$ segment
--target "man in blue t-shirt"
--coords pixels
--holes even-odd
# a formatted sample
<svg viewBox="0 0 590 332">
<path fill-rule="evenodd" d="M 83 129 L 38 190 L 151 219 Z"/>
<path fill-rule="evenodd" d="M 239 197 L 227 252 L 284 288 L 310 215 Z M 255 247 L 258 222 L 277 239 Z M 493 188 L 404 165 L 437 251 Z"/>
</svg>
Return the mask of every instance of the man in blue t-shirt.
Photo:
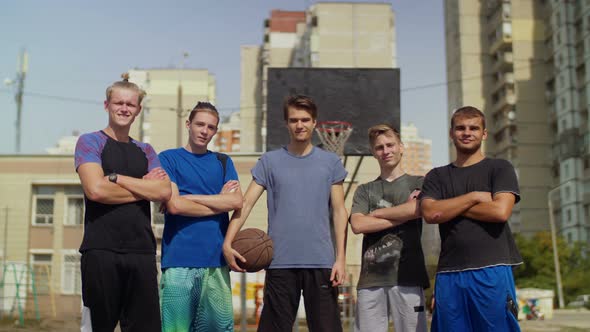
<svg viewBox="0 0 590 332">
<path fill-rule="evenodd" d="M 207 102 L 199 102 L 191 112 L 185 124 L 189 134 L 188 143 L 183 147 L 164 151 L 159 155 L 162 166 L 168 174 L 172 183 L 172 196 L 166 203 L 165 225 L 162 243 L 162 276 L 161 281 L 162 331 L 233 331 L 234 325 L 229 271 L 222 253 L 222 246 L 229 221 L 228 212 L 242 207 L 242 197 L 237 174 L 232 161 L 227 155 L 211 152 L 206 148 L 218 129 L 219 115 L 215 106 Z"/>
<path fill-rule="evenodd" d="M 520 199 L 517 178 L 513 167 L 507 160 L 486 158 L 481 149 L 481 143 L 487 136 L 484 114 L 475 107 L 467 106 L 455 111 L 451 119 L 450 137 L 456 148 L 456 160 L 451 164 L 431 170 L 424 179 L 421 195 L 421 212 L 426 223 L 438 224 L 441 238 L 441 248 L 435 285 L 435 304 L 431 331 L 520 331 L 518 323 L 515 289 L 511 267 L 523 263 L 511 233 L 508 221 L 514 206 Z"/>
<path fill-rule="evenodd" d="M 160 331 L 160 325 L 156 260 L 156 243 L 151 226 L 150 201 L 166 201 L 171 195 L 170 181 L 161 167 L 155 152 L 149 144 L 136 141 L 129 136 L 130 127 L 141 110 L 141 102 L 146 93 L 135 84 L 128 82 L 128 75 L 107 88 L 104 105 L 108 115 L 108 124 L 105 129 L 81 135 L 75 149 L 75 164 L 85 195 L 84 235 L 80 250 L 82 254 L 81 263 L 82 293 L 83 307 L 81 325 L 81 331 L 113 331 L 119 321 L 122 332 L 152 332 Z"/>
<path fill-rule="evenodd" d="M 245 261 L 231 246 L 231 242 L 244 223 L 263 191 L 267 190 L 268 222 L 268 232 L 273 242 L 274 257 L 266 273 L 263 307 L 258 331 L 290 331 L 293 327 L 302 291 L 303 293 L 307 320 L 310 331 L 342 331 L 337 303 L 338 287 L 345 280 L 345 242 L 347 226 L 347 213 L 344 205 L 343 182 L 347 174 L 338 155 L 314 147 L 311 142 L 317 116 L 316 104 L 308 96 L 292 96 L 285 100 L 283 111 L 290 138 L 289 145 L 263 154 L 252 170 L 253 179 L 244 196 L 244 207 L 233 215 L 223 246 L 223 251 L 230 268 L 235 271 L 244 272 L 236 263 L 236 258 Z M 330 206 L 333 210 L 335 246 L 332 240 L 330 230 Z"/>
</svg>

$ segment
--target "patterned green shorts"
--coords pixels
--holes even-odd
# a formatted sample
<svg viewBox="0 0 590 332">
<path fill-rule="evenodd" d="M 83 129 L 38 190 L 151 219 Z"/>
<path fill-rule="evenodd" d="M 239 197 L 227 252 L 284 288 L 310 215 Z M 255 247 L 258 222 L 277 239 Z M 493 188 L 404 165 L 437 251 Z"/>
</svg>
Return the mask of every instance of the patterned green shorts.
<svg viewBox="0 0 590 332">
<path fill-rule="evenodd" d="M 228 266 L 218 268 L 168 268 L 163 272 L 160 285 L 161 290 L 162 332 L 172 331 L 176 332 L 225 331 L 233 331 L 234 327 L 232 297 Z"/>
</svg>

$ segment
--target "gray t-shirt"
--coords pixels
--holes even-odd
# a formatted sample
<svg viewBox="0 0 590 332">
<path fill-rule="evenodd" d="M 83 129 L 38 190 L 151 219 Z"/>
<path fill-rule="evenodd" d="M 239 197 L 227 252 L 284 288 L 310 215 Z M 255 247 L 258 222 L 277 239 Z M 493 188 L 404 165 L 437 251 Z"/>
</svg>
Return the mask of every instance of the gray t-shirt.
<svg viewBox="0 0 590 332">
<path fill-rule="evenodd" d="M 429 288 L 429 281 L 425 265 L 423 251 L 421 246 L 422 218 L 417 218 L 395 227 L 372 233 L 363 235 L 361 273 L 357 288 L 401 286 L 419 286 L 425 288 Z M 351 213 L 367 214 L 377 209 L 400 205 L 406 202 L 413 191 L 421 188 L 423 177 L 404 174 L 391 182 L 386 181 L 379 178 L 371 182 L 359 186 L 355 192 Z"/>
<path fill-rule="evenodd" d="M 335 259 L 334 248 L 330 228 L 330 207 L 331 185 L 344 181 L 347 172 L 336 154 L 314 147 L 310 153 L 304 156 L 296 156 L 289 153 L 287 149 L 283 148 L 264 153 L 251 171 L 255 182 L 267 189 L 268 222 L 268 233 L 273 241 L 274 256 L 269 269 L 288 268 L 332 268 Z"/>
</svg>

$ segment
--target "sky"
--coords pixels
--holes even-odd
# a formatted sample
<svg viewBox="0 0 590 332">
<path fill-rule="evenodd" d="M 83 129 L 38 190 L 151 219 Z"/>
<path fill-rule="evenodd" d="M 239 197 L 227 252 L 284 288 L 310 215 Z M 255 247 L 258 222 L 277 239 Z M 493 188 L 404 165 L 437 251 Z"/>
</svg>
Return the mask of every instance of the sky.
<svg viewBox="0 0 590 332">
<path fill-rule="evenodd" d="M 273 9 L 292 10 L 304 10 L 317 1 L 277 0 L 187 0 L 159 1 L 155 0 L 99 1 L 54 0 L 50 1 L 5 0 L 0 9 L 0 81 L 16 78 L 18 54 L 25 47 L 29 55 L 29 68 L 25 82 L 23 105 L 21 152 L 27 154 L 44 154 L 46 148 L 55 146 L 60 137 L 71 135 L 73 131 L 87 132 L 105 128 L 107 119 L 102 104 L 106 87 L 120 78 L 120 74 L 134 68 L 173 68 L 181 66 L 183 52 L 190 53 L 184 64 L 185 68 L 206 68 L 215 75 L 217 86 L 217 107 L 223 114 L 239 108 L 240 84 L 240 45 L 262 45 L 264 21 Z M 403 123 L 415 123 L 421 136 L 432 140 L 434 167 L 448 163 L 447 113 L 443 2 L 436 0 L 421 1 L 391 0 L 395 16 L 397 59 L 401 74 L 401 118 Z M 0 111 L 4 117 L 0 124 L 0 154 L 15 154 L 15 138 L 16 104 L 14 100 L 15 87 L 2 84 L 0 88 Z"/>
</svg>

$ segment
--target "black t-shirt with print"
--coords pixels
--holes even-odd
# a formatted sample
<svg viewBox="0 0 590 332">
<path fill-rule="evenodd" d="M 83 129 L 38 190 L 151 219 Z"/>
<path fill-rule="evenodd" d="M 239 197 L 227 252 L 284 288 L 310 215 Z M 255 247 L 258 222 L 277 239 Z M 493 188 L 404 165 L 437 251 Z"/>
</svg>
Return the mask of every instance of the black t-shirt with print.
<svg viewBox="0 0 590 332">
<path fill-rule="evenodd" d="M 357 288 L 400 286 L 419 286 L 425 288 L 429 288 L 429 280 L 425 266 L 423 252 L 421 244 L 422 224 L 422 218 L 408 221 L 401 225 L 378 232 L 363 235 L 361 272 Z M 405 203 L 412 192 L 421 187 L 423 178 L 419 176 L 413 176 L 405 174 L 391 182 L 386 181 L 379 178 L 371 182 L 359 186 L 355 192 L 351 213 L 367 214 L 377 209 L 399 205 Z"/>
</svg>

